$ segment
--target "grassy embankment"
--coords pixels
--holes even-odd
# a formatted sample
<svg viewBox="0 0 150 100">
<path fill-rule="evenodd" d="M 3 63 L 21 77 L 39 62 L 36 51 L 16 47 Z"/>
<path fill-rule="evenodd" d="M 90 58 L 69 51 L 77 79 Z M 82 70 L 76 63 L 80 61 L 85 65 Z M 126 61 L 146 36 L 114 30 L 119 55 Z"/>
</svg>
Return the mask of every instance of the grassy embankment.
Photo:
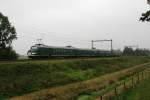
<svg viewBox="0 0 150 100">
<path fill-rule="evenodd" d="M 0 97 L 1 99 L 18 95 L 20 95 L 31 92 L 51 87 L 55 87 L 60 86 L 71 83 L 76 82 L 82 81 L 94 78 L 105 74 L 108 73 L 114 72 L 123 69 L 128 68 L 132 66 L 147 62 L 149 61 L 149 58 L 141 57 L 119 57 L 121 58 L 104 59 L 100 59 L 74 60 L 51 61 L 37 61 L 21 62 L 3 63 L 0 64 Z"/>
<path fill-rule="evenodd" d="M 106 94 L 105 96 L 106 98 L 111 96 L 112 97 L 115 95 L 110 95 L 108 92 L 113 90 L 114 86 L 117 87 L 123 84 L 121 83 L 125 80 L 127 84 L 126 85 L 132 84 L 129 82 L 129 84 L 127 82 L 129 77 L 135 75 L 139 74 L 139 71 L 141 74 L 141 71 L 145 73 L 145 70 L 148 71 L 145 69 L 149 68 L 150 64 L 150 62 L 146 63 L 134 66 L 130 68 L 129 68 L 119 71 L 108 74 L 98 77 L 88 80 L 71 84 L 70 84 L 63 86 L 52 88 L 43 89 L 43 90 L 26 94 L 22 96 L 18 96 L 10 99 L 8 100 L 77 100 L 77 97 L 85 95 L 92 96 L 93 99 L 89 99 L 91 100 L 95 100 L 94 98 L 100 97 L 101 95 Z M 120 93 L 122 90 L 123 89 L 119 89 Z M 142 76 L 146 77 L 145 76 L 144 73 Z M 88 99 L 83 99 L 86 100 L 90 100 Z M 92 93 L 91 95 L 89 94 Z M 116 83 L 117 81 L 117 85 Z M 94 95 L 93 93 L 94 91 Z M 108 100 L 107 98 L 106 100 Z M 117 92 L 118 94 L 118 91 Z"/>
<path fill-rule="evenodd" d="M 122 98 L 117 100 L 150 100 L 150 78 L 147 79 L 143 81 L 133 89 L 134 88 L 130 89 L 121 95 L 121 97 L 119 98 Z"/>
<path fill-rule="evenodd" d="M 124 78 L 120 80 L 118 80 L 111 84 L 107 84 L 109 85 L 104 89 L 102 90 L 98 90 L 91 92 L 89 92 L 83 95 L 83 94 L 78 97 L 78 100 L 99 100 L 101 98 L 104 100 L 110 100 L 111 97 L 111 100 L 129 100 L 127 99 L 132 100 L 143 100 L 141 97 L 140 99 L 138 95 L 137 98 L 135 94 L 137 94 L 136 91 L 136 90 L 131 93 L 130 92 L 133 88 L 133 86 L 135 90 L 139 84 L 140 83 L 146 82 L 145 81 L 145 79 L 149 79 L 150 77 L 150 63 L 148 63 L 143 66 L 140 67 L 132 70 L 136 70 L 139 69 L 141 70 L 139 72 L 135 73 Z M 147 90 L 145 89 L 146 90 L 145 93 L 147 93 L 144 98 L 146 98 L 146 100 L 149 100 L 148 94 L 150 94 L 150 91 L 149 93 L 147 88 Z M 123 74 L 125 74 L 123 69 L 122 71 L 119 71 Z M 135 93 L 133 99 L 132 93 Z M 140 68 L 142 68 L 145 67 L 145 69 L 143 70 Z M 147 84 L 147 86 L 150 86 L 150 85 Z M 130 96 L 127 95 L 131 94 L 130 95 Z M 133 66 L 132 68 L 134 68 Z M 129 69 L 131 69 L 130 67 Z M 116 91 L 115 89 L 116 87 Z M 139 90 L 138 92 L 140 92 Z M 143 94 L 144 96 L 144 93 Z"/>
</svg>

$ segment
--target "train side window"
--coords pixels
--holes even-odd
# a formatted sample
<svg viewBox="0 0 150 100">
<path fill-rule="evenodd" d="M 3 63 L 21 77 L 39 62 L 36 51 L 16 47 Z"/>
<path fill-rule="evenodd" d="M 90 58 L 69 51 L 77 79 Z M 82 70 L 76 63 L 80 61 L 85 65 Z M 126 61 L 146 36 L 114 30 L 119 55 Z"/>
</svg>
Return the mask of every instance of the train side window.
<svg viewBox="0 0 150 100">
<path fill-rule="evenodd" d="M 63 49 L 61 49 L 61 55 L 63 55 Z"/>
<path fill-rule="evenodd" d="M 59 49 L 56 49 L 57 53 L 58 55 L 59 53 Z"/>
<path fill-rule="evenodd" d="M 56 56 L 56 49 L 54 49 L 54 53 Z"/>
<path fill-rule="evenodd" d="M 55 49 L 53 49 L 53 54 L 55 54 Z"/>
<path fill-rule="evenodd" d="M 56 54 L 58 54 L 58 49 L 56 49 Z"/>
</svg>

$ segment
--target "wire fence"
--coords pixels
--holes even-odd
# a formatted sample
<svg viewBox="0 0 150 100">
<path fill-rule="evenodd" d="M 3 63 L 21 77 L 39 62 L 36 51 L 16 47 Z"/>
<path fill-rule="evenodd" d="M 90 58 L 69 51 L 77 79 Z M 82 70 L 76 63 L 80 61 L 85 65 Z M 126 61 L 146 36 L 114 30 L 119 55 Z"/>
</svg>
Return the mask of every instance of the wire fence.
<svg viewBox="0 0 150 100">
<path fill-rule="evenodd" d="M 150 68 L 148 68 L 143 71 L 136 73 L 133 75 L 129 77 L 125 78 L 125 79 L 114 84 L 109 86 L 103 91 L 101 93 L 99 96 L 99 97 L 96 98 L 96 100 L 118 100 L 120 94 L 121 94 L 131 88 L 136 88 L 137 85 L 144 80 L 149 78 L 150 76 Z"/>
</svg>

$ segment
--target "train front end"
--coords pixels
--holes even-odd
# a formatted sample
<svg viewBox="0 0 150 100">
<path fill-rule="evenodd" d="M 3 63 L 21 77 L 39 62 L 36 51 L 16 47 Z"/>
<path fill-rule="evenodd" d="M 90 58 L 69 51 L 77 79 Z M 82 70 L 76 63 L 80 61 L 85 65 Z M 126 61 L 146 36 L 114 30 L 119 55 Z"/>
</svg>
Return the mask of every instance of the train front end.
<svg viewBox="0 0 150 100">
<path fill-rule="evenodd" d="M 38 51 L 38 47 L 36 46 L 32 46 L 28 52 L 27 53 L 28 57 L 31 58 L 37 58 L 39 56 Z"/>
<path fill-rule="evenodd" d="M 35 58 L 48 58 L 50 55 L 49 47 L 45 45 L 41 44 L 35 44 L 35 45 L 31 47 L 29 51 L 27 53 L 28 57 L 33 59 L 33 58 L 37 59 Z"/>
</svg>

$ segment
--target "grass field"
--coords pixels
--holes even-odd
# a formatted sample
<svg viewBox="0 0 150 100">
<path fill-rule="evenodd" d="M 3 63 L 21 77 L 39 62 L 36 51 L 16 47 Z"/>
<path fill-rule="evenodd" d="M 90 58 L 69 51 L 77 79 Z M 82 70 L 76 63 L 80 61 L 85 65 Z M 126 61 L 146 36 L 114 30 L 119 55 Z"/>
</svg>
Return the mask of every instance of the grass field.
<svg viewBox="0 0 150 100">
<path fill-rule="evenodd" d="M 150 78 L 147 78 L 149 79 L 142 81 L 139 85 L 138 84 L 136 88 L 128 90 L 128 91 L 121 95 L 121 99 L 118 100 L 150 100 Z"/>
<path fill-rule="evenodd" d="M 129 94 L 132 88 L 134 82 L 134 88 L 138 88 L 136 87 L 140 84 L 138 82 L 142 83 L 145 82 L 145 79 L 149 79 L 150 72 L 149 67 L 150 69 L 150 63 L 147 64 L 143 66 L 142 64 L 142 67 L 137 68 L 134 70 L 141 69 L 139 73 L 135 73 L 124 78 L 121 78 L 121 80 L 117 80 L 112 84 L 108 84 L 108 85 L 104 91 L 102 90 L 97 90 L 93 92 L 89 92 L 85 94 L 80 95 L 78 98 L 78 100 L 99 100 L 101 95 L 103 99 L 103 100 L 107 100 L 111 98 L 111 100 L 127 100 L 129 99 L 127 98 L 132 98 L 128 100 L 142 100 L 144 100 L 140 98 L 140 99 L 133 99 L 131 95 L 131 97 L 129 97 Z M 149 90 L 146 90 L 145 93 L 150 94 Z M 116 95 L 114 90 L 115 90 L 116 87 L 117 91 L 116 89 L 117 97 Z M 144 66 L 145 68 L 143 71 L 141 68 L 143 68 Z M 148 100 L 150 99 L 149 97 L 147 96 L 144 96 L 149 98 L 149 99 L 145 99 Z M 133 93 L 135 92 L 136 94 L 136 89 Z M 122 73 L 121 75 L 125 73 L 121 72 Z M 146 84 L 149 86 L 150 86 L 150 85 Z M 134 95 L 135 97 L 137 96 L 135 95 Z M 132 68 L 134 68 L 133 66 Z M 124 71 L 123 69 L 122 71 Z M 132 80 L 133 78 L 133 82 Z M 136 97 L 138 98 L 138 96 Z M 117 85 L 118 84 L 120 85 Z"/>
<path fill-rule="evenodd" d="M 94 59 L 64 60 L 60 60 L 48 61 L 50 60 L 42 61 L 29 61 L 17 62 L 5 63 L 7 62 L 0 63 L 0 98 L 3 99 L 9 97 L 20 95 L 31 92 L 36 91 L 43 89 L 52 87 L 56 87 L 71 83 L 82 81 L 90 79 L 109 73 L 121 70 L 136 65 L 150 61 L 149 60 L 149 58 L 143 57 L 121 57 L 117 58 L 109 58 L 105 59 L 99 58 Z"/>
</svg>

